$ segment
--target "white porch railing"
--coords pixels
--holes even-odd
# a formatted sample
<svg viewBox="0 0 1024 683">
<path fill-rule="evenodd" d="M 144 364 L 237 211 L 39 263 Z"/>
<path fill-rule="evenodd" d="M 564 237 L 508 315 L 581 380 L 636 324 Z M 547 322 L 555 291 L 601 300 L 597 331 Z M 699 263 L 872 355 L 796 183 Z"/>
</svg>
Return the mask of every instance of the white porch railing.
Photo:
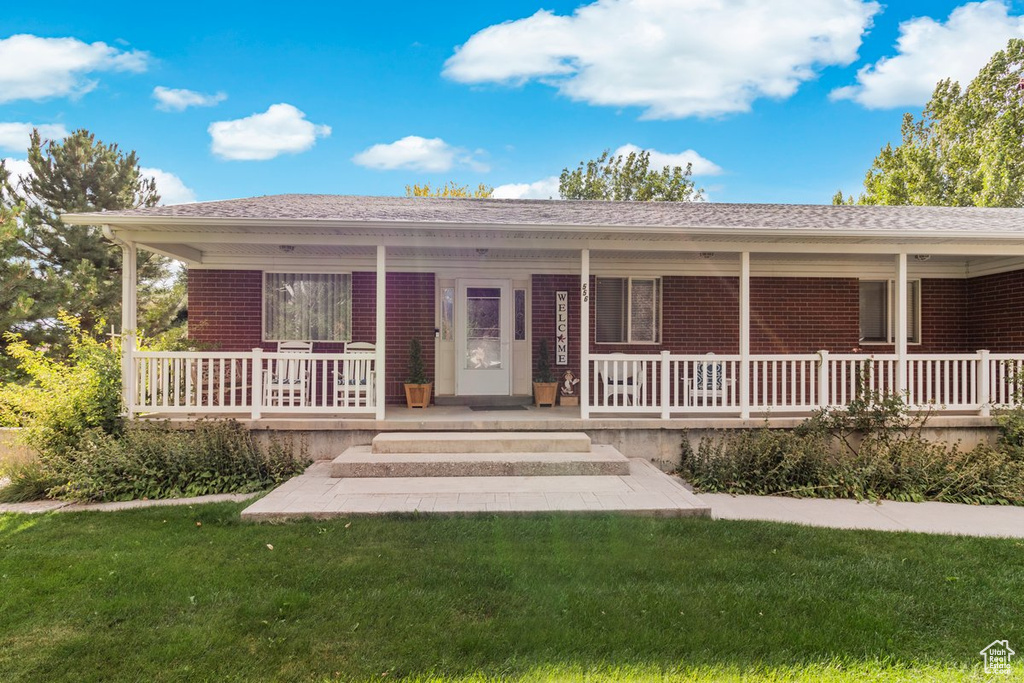
<svg viewBox="0 0 1024 683">
<path fill-rule="evenodd" d="M 248 413 L 256 420 L 263 413 L 284 413 L 375 414 L 377 407 L 375 368 L 377 364 L 375 352 L 322 353 L 267 352 L 255 348 L 252 352 L 132 352 L 130 361 L 131 376 L 125 379 L 131 385 L 129 413 L 185 413 L 189 414 Z"/>
<path fill-rule="evenodd" d="M 908 406 L 915 409 L 988 414 L 990 408 L 1009 406 L 1024 390 L 1024 354 L 995 354 L 985 351 L 963 354 L 914 354 L 906 356 L 905 379 L 901 381 L 901 362 L 896 354 L 833 354 L 829 353 L 750 355 L 746 396 L 741 385 L 741 355 L 620 354 L 590 354 L 588 413 L 625 413 L 658 414 L 665 419 L 674 414 L 698 413 L 741 414 L 745 399 L 751 413 L 806 413 L 825 406 L 847 406 L 863 391 L 882 394 L 902 393 Z"/>
</svg>

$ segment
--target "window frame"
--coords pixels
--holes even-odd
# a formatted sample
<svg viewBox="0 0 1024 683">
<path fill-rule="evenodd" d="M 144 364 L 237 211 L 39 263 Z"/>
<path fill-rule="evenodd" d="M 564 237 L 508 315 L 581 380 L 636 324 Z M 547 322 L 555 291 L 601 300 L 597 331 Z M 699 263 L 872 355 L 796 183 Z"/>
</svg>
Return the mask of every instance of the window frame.
<svg viewBox="0 0 1024 683">
<path fill-rule="evenodd" d="M 858 298 L 858 345 L 895 345 L 896 321 L 896 283 L 895 279 L 873 278 L 860 278 L 857 283 L 860 290 L 860 283 L 869 282 L 876 283 L 885 282 L 886 330 L 887 341 L 875 340 L 866 340 L 861 337 L 862 330 L 860 324 L 860 303 Z M 914 314 L 913 328 L 917 334 L 915 339 L 908 334 L 908 345 L 922 345 L 923 330 L 922 325 L 922 278 L 909 278 L 907 282 L 908 287 L 914 296 L 913 310 Z"/>
<path fill-rule="evenodd" d="M 315 271 L 277 270 L 262 270 L 261 283 L 261 340 L 266 343 L 299 342 L 338 344 L 348 343 L 352 341 L 353 292 L 354 284 L 352 271 Z M 275 338 L 268 334 L 267 323 L 267 283 L 268 275 L 289 275 L 301 277 L 330 275 L 332 276 L 348 276 L 348 299 L 347 314 L 345 323 L 346 339 L 311 339 Z"/>
<path fill-rule="evenodd" d="M 658 346 L 662 344 L 663 334 L 663 276 L 595 276 L 594 297 L 594 343 L 604 345 L 629 345 Z M 625 316 L 625 340 L 615 341 L 602 341 L 598 339 L 598 318 L 600 313 L 599 293 L 600 289 L 599 280 L 617 280 L 626 282 L 625 295 L 626 306 L 623 312 Z M 657 339 L 650 341 L 639 341 L 633 339 L 633 282 L 635 281 L 654 282 L 655 294 L 655 299 L 652 309 L 657 321 L 654 331 Z"/>
</svg>

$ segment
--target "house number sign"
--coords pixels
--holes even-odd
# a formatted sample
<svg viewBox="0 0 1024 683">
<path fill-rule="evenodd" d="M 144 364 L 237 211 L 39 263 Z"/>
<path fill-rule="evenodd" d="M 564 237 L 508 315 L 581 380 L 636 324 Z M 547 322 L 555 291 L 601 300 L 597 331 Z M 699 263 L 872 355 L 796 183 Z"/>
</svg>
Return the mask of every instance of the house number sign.
<svg viewBox="0 0 1024 683">
<path fill-rule="evenodd" d="M 568 365 L 568 291 L 558 291 L 556 294 L 556 365 Z"/>
</svg>

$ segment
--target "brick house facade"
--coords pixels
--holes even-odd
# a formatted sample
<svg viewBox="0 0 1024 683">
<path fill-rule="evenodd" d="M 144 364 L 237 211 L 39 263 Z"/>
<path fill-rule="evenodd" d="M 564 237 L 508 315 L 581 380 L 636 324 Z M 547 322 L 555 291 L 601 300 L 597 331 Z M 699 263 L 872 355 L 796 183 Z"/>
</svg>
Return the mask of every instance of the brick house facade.
<svg viewBox="0 0 1024 683">
<path fill-rule="evenodd" d="M 859 341 L 859 291 L 857 278 L 755 277 L 751 279 L 751 352 L 761 354 L 812 353 L 822 349 L 838 354 L 864 348 L 877 353 L 893 353 L 892 344 L 861 345 Z M 1002 352 L 1024 351 L 1024 271 L 966 279 L 923 279 L 921 295 L 921 342 L 913 347 L 919 353 L 966 353 L 981 348 Z M 653 345 L 597 344 L 595 336 L 596 312 L 591 308 L 591 350 L 602 353 L 655 353 L 666 350 L 676 354 L 736 353 L 739 342 L 739 306 L 738 279 L 726 277 L 664 276 L 662 295 L 662 342 Z M 272 352 L 276 344 L 262 341 L 262 270 L 190 270 L 188 280 L 190 337 L 207 347 L 227 351 L 247 351 L 258 346 Z M 434 273 L 389 273 L 387 285 L 387 400 L 392 403 L 401 403 L 409 343 L 414 338 L 420 339 L 428 377 L 435 376 L 436 287 Z M 553 349 L 556 291 L 576 291 L 579 275 L 540 274 L 532 276 L 530 336 L 534 366 L 540 341 L 546 337 Z M 375 273 L 353 272 L 352 340 L 375 342 Z M 579 307 L 570 305 L 568 368 L 580 375 Z M 313 351 L 327 353 L 342 351 L 344 344 L 316 342 Z"/>
<path fill-rule="evenodd" d="M 951 405 L 960 411 L 987 410 L 990 391 L 1006 391 L 1007 354 L 1024 354 L 1024 209 L 600 202 L 283 195 L 62 217 L 71 225 L 99 225 L 125 252 L 123 329 L 137 328 L 135 257 L 140 248 L 180 259 L 189 268 L 189 333 L 207 351 L 172 355 L 129 349 L 123 362 L 125 400 L 130 412 L 250 411 L 256 420 L 263 408 L 384 415 L 383 405 L 400 401 L 411 339 L 421 341 L 427 373 L 436 379 L 439 392 L 451 396 L 528 395 L 541 340 L 555 341 L 556 291 L 568 294 L 566 367 L 581 376 L 581 417 L 610 403 L 585 403 L 601 389 L 608 400 L 609 370 L 599 381 L 597 367 L 641 368 L 648 395 L 620 382 L 621 412 L 640 407 L 663 417 L 700 408 L 749 417 L 753 410 L 800 409 L 847 398 L 850 372 L 859 377 L 862 369 L 885 391 L 917 392 L 918 405 Z M 281 341 L 306 342 L 308 386 L 296 391 L 282 372 Z M 709 353 L 727 374 L 709 396 L 699 397 L 695 381 Z M 273 274 L 272 295 L 263 290 L 267 272 Z M 361 357 L 357 342 L 373 344 Z"/>
</svg>

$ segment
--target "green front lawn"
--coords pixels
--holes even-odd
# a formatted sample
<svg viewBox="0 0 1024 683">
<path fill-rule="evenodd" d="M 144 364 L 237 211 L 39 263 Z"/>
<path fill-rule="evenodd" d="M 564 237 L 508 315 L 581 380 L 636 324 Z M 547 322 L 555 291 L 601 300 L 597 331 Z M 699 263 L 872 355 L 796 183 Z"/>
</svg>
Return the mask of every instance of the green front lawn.
<svg viewBox="0 0 1024 683">
<path fill-rule="evenodd" d="M 224 505 L 40 516 L 0 515 L 0 681 L 392 680 L 407 677 L 453 680 L 740 680 L 938 680 L 985 680 L 978 651 L 995 639 L 1006 639 L 1024 657 L 1024 542 L 814 529 L 775 524 L 596 516 L 356 519 L 255 526 L 238 521 L 239 505 Z"/>
</svg>

